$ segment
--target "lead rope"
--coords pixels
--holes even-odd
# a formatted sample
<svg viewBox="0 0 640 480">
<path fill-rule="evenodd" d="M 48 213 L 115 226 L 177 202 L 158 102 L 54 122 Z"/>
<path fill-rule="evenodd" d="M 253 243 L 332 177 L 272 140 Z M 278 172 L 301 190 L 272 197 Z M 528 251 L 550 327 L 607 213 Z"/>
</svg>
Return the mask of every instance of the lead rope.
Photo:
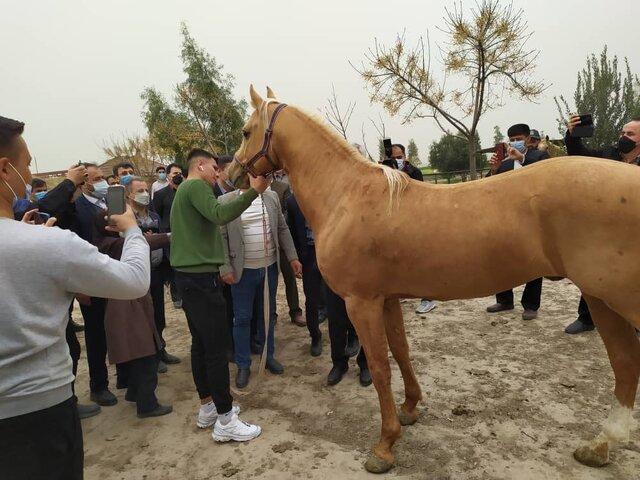
<svg viewBox="0 0 640 480">
<path fill-rule="evenodd" d="M 263 233 L 264 255 L 264 268 L 265 278 L 263 292 L 263 314 L 265 337 L 263 348 L 256 379 L 250 387 L 243 390 L 238 390 L 233 387 L 230 388 L 233 394 L 239 396 L 245 396 L 254 391 L 264 373 L 267 358 L 270 320 L 270 298 L 269 281 L 267 260 L 268 260 L 269 239 L 267 235 L 267 219 L 263 193 L 259 195 L 262 203 L 262 219 Z"/>
</svg>

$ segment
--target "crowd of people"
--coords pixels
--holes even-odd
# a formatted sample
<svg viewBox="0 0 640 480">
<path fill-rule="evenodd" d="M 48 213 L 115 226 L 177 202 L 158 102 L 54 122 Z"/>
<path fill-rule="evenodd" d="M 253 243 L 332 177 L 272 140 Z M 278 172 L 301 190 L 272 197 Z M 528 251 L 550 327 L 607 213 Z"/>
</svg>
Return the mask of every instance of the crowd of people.
<svg viewBox="0 0 640 480">
<path fill-rule="evenodd" d="M 119 401 L 110 386 L 107 364 L 115 365 L 116 389 L 126 389 L 125 400 L 135 403 L 139 419 L 170 414 L 173 408 L 156 397 L 158 377 L 179 361 L 165 341 L 165 293 L 169 295 L 174 308 L 183 310 L 191 336 L 190 363 L 200 406 L 194 420 L 198 428 L 211 428 L 214 441 L 248 441 L 260 435 L 261 427 L 240 420 L 240 407 L 233 404 L 229 362 L 236 363 L 235 387 L 242 389 L 250 384 L 252 355 L 264 353 L 268 372 L 282 375 L 287 367 L 278 360 L 276 292 L 282 274 L 291 324 L 309 329 L 309 356 L 320 357 L 323 347 L 321 324 L 327 320 L 332 364 L 326 380 L 329 386 L 338 384 L 349 370 L 349 358 L 356 357 L 360 385 L 367 388 L 372 382 L 365 355 L 342 300 L 324 281 L 316 259 L 314 231 L 306 220 L 284 172 L 278 172 L 273 179 L 246 177 L 234 185 L 228 177 L 233 158 L 194 148 L 183 165 L 176 163 L 157 167 L 153 184 L 139 175 L 135 164 L 126 162 L 116 165 L 108 176 L 94 163 L 72 165 L 63 181 L 50 190 L 45 181 L 30 176 L 30 154 L 22 135 L 25 124 L 0 116 L 0 225 L 3 235 L 3 248 L 0 252 L 0 278 L 5 294 L 1 305 L 4 321 L 0 323 L 0 438 L 13 438 L 0 454 L 0 470 L 12 478 L 82 478 L 83 451 L 80 421 Z M 549 157 L 539 146 L 540 134 L 523 123 L 510 126 L 505 156 L 493 155 L 490 176 L 525 167 Z M 616 146 L 590 151 L 572 133 L 581 117 L 570 117 L 565 142 L 568 154 L 607 158 L 637 164 L 640 160 L 640 118 L 626 124 Z M 91 404 L 79 404 L 73 392 L 81 348 L 76 334 L 84 328 Z M 528 281 L 521 300 L 524 320 L 534 320 L 539 313 L 542 278 Z M 394 144 L 384 164 L 422 182 L 422 172 L 407 160 L 404 145 Z M 127 206 L 124 215 L 107 215 L 106 192 L 115 184 L 123 188 Z M 565 329 L 568 334 L 582 333 L 594 328 L 586 303 L 581 298 L 578 319 Z M 496 304 L 486 308 L 490 314 L 514 309 L 513 290 L 496 293 Z M 437 306 L 431 299 L 423 298 L 415 311 L 424 315 Z M 304 313 L 298 295 L 297 278 L 301 278 L 305 298 Z M 83 326 L 71 321 L 75 304 L 80 308 Z"/>
</svg>

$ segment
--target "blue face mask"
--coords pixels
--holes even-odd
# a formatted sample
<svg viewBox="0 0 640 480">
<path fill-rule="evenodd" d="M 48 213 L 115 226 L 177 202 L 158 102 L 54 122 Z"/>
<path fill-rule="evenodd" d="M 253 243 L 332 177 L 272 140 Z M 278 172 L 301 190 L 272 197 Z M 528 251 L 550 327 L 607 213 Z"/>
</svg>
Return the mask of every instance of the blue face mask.
<svg viewBox="0 0 640 480">
<path fill-rule="evenodd" d="M 129 175 L 125 175 L 120 178 L 120 183 L 123 187 L 124 186 L 128 185 L 133 177 L 133 175 L 127 174 Z"/>
<path fill-rule="evenodd" d="M 159 173 L 158 175 L 158 179 L 162 182 L 166 181 L 167 176 L 166 173 Z"/>
<path fill-rule="evenodd" d="M 90 193 L 93 197 L 103 201 L 106 196 L 108 189 L 109 186 L 106 180 L 102 180 L 98 182 L 93 184 L 93 188 L 94 190 Z"/>
<path fill-rule="evenodd" d="M 510 146 L 515 149 L 519 151 L 521 153 L 525 153 L 526 149 L 525 141 L 523 140 L 519 140 L 511 142 L 510 141 Z"/>
<path fill-rule="evenodd" d="M 41 191 L 34 194 L 34 199 L 35 197 L 36 201 L 40 201 L 46 196 L 48 192 L 46 191 Z"/>
</svg>

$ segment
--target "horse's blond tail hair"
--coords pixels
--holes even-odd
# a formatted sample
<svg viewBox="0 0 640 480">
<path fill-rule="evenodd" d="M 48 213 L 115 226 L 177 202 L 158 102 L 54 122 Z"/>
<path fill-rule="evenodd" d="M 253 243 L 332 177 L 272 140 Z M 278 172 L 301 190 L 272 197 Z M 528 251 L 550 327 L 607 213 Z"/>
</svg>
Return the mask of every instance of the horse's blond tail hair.
<svg viewBox="0 0 640 480">
<path fill-rule="evenodd" d="M 400 171 L 380 164 L 379 167 L 385 176 L 388 186 L 389 192 L 389 196 L 387 210 L 388 215 L 392 214 L 394 206 L 399 208 L 401 197 L 403 193 L 408 185 L 408 177 Z"/>
</svg>

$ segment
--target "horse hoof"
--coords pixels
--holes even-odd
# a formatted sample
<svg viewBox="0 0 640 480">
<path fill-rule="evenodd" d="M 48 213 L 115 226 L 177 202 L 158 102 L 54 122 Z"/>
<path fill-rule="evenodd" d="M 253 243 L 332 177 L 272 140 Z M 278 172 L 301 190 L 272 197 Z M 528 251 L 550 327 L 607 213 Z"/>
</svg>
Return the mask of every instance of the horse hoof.
<svg viewBox="0 0 640 480">
<path fill-rule="evenodd" d="M 408 413 L 401 408 L 399 411 L 398 416 L 399 421 L 402 426 L 406 426 L 413 425 L 417 420 L 419 415 L 418 414 L 417 410 L 414 410 L 414 413 Z"/>
<path fill-rule="evenodd" d="M 380 458 L 372 454 L 368 459 L 365 464 L 365 468 L 368 472 L 377 474 L 384 473 L 388 471 L 393 467 L 393 463 L 386 460 Z"/>
<path fill-rule="evenodd" d="M 574 458 L 579 462 L 587 466 L 594 467 L 603 467 L 609 463 L 609 450 L 607 442 L 602 442 L 604 443 L 586 445 L 579 448 L 573 454 Z"/>
</svg>

